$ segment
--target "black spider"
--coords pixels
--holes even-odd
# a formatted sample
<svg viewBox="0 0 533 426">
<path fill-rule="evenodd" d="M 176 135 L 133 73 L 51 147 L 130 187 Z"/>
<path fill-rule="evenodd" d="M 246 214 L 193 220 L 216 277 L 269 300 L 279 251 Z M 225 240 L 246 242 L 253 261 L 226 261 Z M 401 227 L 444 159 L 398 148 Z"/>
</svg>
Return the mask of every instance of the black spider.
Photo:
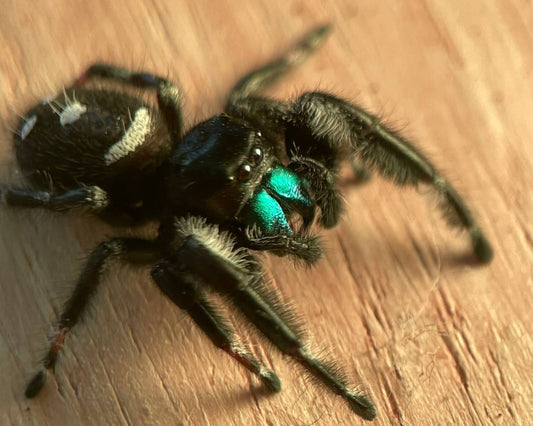
<svg viewBox="0 0 533 426">
<path fill-rule="evenodd" d="M 36 189 L 7 188 L 2 192 L 6 204 L 27 207 L 42 207 L 58 211 L 84 207 L 113 223 L 131 225 L 157 220 L 160 225 L 157 239 L 115 238 L 100 243 L 92 252 L 59 319 L 58 327 L 41 369 L 27 385 L 26 397 L 35 397 L 45 384 L 48 371 L 52 371 L 67 333 L 78 322 L 112 258 L 152 265 L 152 279 L 173 302 L 186 311 L 214 343 L 259 377 L 270 391 L 281 390 L 278 376 L 234 343 L 233 330 L 204 296 L 208 288 L 226 295 L 245 316 L 284 353 L 291 356 L 327 387 L 347 400 L 352 410 L 367 420 L 375 417 L 375 408 L 367 397 L 351 388 L 331 362 L 318 359 L 307 351 L 291 313 L 263 283 L 261 265 L 251 251 L 262 250 L 293 257 L 313 265 L 323 254 L 317 239 L 309 232 L 317 211 L 319 226 L 329 229 L 337 224 L 343 206 L 335 183 L 341 162 L 347 159 L 371 168 L 399 185 L 429 184 L 440 197 L 448 222 L 469 232 L 476 256 L 485 263 L 492 258 L 491 248 L 456 191 L 415 148 L 364 110 L 329 94 L 309 91 L 290 104 L 258 96 L 260 92 L 315 50 L 329 31 L 328 25 L 315 29 L 284 56 L 245 76 L 232 90 L 224 113 L 200 123 L 186 133 L 182 122 L 180 89 L 165 78 L 102 64 L 93 65 L 61 96 L 28 110 L 15 138 L 17 160 L 22 170 L 28 174 Z M 144 89 L 156 89 L 158 106 L 157 110 L 139 99 L 123 92 L 84 87 L 87 80 L 96 77 Z M 356 170 L 363 175 L 365 169 L 357 166 Z"/>
</svg>

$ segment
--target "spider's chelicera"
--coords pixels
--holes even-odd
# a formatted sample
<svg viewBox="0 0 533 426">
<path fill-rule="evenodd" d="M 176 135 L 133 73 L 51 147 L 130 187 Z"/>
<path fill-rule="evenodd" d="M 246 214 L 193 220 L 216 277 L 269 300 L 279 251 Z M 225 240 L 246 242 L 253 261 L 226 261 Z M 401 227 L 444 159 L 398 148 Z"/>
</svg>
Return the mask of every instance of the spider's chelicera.
<svg viewBox="0 0 533 426">
<path fill-rule="evenodd" d="M 311 91 L 288 103 L 262 97 L 260 93 L 319 46 L 330 29 L 326 26 L 313 30 L 286 55 L 245 76 L 232 90 L 224 112 L 185 131 L 181 110 L 181 92 L 177 86 L 163 77 L 102 64 L 93 65 L 68 89 L 54 100 L 44 102 L 27 111 L 14 140 L 18 163 L 34 185 L 33 189 L 5 188 L 2 194 L 6 204 L 62 211 L 75 208 L 88 208 L 105 220 L 116 224 L 135 225 L 154 220 L 161 224 L 155 240 L 116 237 L 99 244 L 91 254 L 61 315 L 42 368 L 27 385 L 26 397 L 38 395 L 54 365 L 68 331 L 79 321 L 112 259 L 151 265 L 152 280 L 174 303 L 187 312 L 213 343 L 259 377 L 268 390 L 280 391 L 280 378 L 235 342 L 233 329 L 208 300 L 207 289 L 222 293 L 281 351 L 293 358 L 333 392 L 343 397 L 357 414 L 368 420 L 375 417 L 375 408 L 366 396 L 350 387 L 330 360 L 322 360 L 308 352 L 290 311 L 263 282 L 261 265 L 252 251 L 267 251 L 313 264 L 323 255 L 318 239 L 310 232 L 313 224 L 329 229 L 338 223 L 343 204 L 335 183 L 342 160 L 349 160 L 359 176 L 370 168 L 401 186 L 425 183 L 435 190 L 448 222 L 469 232 L 476 257 L 487 263 L 492 257 L 491 249 L 461 198 L 420 152 L 366 111 L 330 94 Z M 87 85 L 92 79 L 109 81 L 143 89 L 156 89 L 157 108 L 130 94 Z"/>
</svg>

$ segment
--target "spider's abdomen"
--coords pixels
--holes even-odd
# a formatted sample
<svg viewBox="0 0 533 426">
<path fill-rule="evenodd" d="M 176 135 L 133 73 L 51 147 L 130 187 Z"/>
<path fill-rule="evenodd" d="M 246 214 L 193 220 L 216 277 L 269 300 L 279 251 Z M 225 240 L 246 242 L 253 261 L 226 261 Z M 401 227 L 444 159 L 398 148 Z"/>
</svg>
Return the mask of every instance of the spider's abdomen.
<svg viewBox="0 0 533 426">
<path fill-rule="evenodd" d="M 158 112 L 145 104 L 142 100 L 123 93 L 101 90 L 77 88 L 67 90 L 53 101 L 44 101 L 27 112 L 15 137 L 16 154 L 19 165 L 32 181 L 44 189 L 67 189 L 87 185 L 96 185 L 110 192 L 122 192 L 124 186 L 130 187 L 152 175 L 172 150 L 169 136 Z"/>
</svg>

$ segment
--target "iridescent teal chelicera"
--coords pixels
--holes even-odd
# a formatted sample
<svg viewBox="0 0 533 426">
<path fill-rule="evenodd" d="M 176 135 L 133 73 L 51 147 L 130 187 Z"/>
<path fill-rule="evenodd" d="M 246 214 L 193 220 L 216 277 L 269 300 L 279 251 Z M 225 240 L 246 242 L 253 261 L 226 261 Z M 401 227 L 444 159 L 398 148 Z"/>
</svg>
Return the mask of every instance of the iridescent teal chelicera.
<svg viewBox="0 0 533 426">
<path fill-rule="evenodd" d="M 267 233 L 278 232 L 283 232 L 292 233 L 291 227 L 287 221 L 282 205 L 291 212 L 306 212 L 313 211 L 314 207 L 311 199 L 306 188 L 305 182 L 294 172 L 282 166 L 276 166 L 264 177 L 264 187 L 254 194 L 249 203 L 248 220 L 255 224 L 263 231 Z"/>
<path fill-rule="evenodd" d="M 272 191 L 278 196 L 299 210 L 305 211 L 314 206 L 305 187 L 304 181 L 294 172 L 282 166 L 276 166 L 270 173 L 267 178 L 266 187 Z"/>
<path fill-rule="evenodd" d="M 265 189 L 260 189 L 253 197 L 250 203 L 250 210 L 248 219 L 263 231 L 269 233 L 280 230 L 291 234 L 292 231 L 285 217 L 285 215 L 280 205 Z"/>
</svg>

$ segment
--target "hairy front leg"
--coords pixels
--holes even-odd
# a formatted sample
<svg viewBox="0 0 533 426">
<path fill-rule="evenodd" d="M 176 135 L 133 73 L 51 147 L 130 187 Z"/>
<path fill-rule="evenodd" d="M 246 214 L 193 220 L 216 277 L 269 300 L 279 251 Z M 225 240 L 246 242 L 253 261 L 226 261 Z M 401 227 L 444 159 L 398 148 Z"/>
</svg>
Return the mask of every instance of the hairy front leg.
<svg viewBox="0 0 533 426">
<path fill-rule="evenodd" d="M 327 93 L 311 92 L 303 95 L 291 105 L 291 114 L 290 123 L 287 127 L 287 150 L 320 162 L 329 170 L 336 170 L 340 161 L 355 156 L 367 167 L 400 186 L 417 186 L 421 184 L 428 184 L 439 197 L 439 205 L 449 225 L 465 230 L 469 233 L 475 255 L 483 262 L 489 262 L 492 258 L 492 249 L 466 204 L 452 186 L 437 170 L 422 153 L 404 138 L 384 125 L 378 118 L 359 107 Z"/>
<path fill-rule="evenodd" d="M 189 218 L 179 222 L 176 228 L 181 242 L 173 257 L 179 269 L 194 276 L 196 282 L 211 286 L 214 290 L 229 297 L 251 322 L 256 327 L 281 351 L 294 359 L 325 386 L 333 392 L 343 397 L 348 403 L 353 411 L 365 419 L 373 419 L 375 415 L 375 407 L 365 395 L 349 387 L 347 381 L 337 367 L 329 360 L 322 360 L 310 353 L 303 341 L 301 332 L 294 319 L 294 315 L 281 301 L 277 296 L 266 288 L 262 280 L 260 265 L 249 253 L 236 245 L 229 234 L 219 232 L 218 227 L 209 225 L 194 219 Z"/>
</svg>

